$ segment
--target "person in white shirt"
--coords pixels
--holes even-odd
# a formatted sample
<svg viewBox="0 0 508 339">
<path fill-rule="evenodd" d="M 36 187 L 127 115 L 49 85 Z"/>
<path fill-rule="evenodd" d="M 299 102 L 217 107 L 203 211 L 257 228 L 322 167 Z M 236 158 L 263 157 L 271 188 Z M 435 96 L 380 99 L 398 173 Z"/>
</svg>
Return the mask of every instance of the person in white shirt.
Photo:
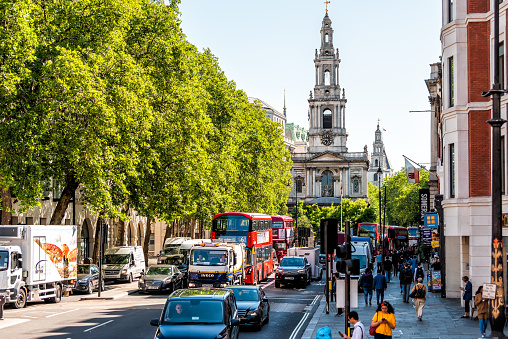
<svg viewBox="0 0 508 339">
<path fill-rule="evenodd" d="M 348 321 L 353 325 L 354 325 L 353 335 L 350 337 L 345 334 L 344 334 L 339 331 L 339 333 L 342 338 L 353 339 L 362 339 L 366 338 L 364 325 L 359 321 L 359 317 L 357 312 L 355 311 L 351 311 L 348 315 Z"/>
</svg>

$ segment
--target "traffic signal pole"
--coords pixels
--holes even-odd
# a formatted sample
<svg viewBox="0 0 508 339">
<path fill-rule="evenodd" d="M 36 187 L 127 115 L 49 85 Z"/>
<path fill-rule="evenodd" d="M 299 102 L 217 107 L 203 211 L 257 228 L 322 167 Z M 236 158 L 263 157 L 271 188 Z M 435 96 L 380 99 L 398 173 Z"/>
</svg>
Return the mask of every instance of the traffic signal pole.
<svg viewBox="0 0 508 339">
<path fill-rule="evenodd" d="M 350 274 L 349 269 L 346 269 L 345 274 L 345 329 L 345 333 L 349 336 L 351 336 L 349 323 L 348 318 L 350 311 Z M 345 226 L 345 234 L 346 256 L 346 260 L 350 260 L 352 258 L 351 245 L 350 225 L 350 221 L 346 219 Z"/>
</svg>

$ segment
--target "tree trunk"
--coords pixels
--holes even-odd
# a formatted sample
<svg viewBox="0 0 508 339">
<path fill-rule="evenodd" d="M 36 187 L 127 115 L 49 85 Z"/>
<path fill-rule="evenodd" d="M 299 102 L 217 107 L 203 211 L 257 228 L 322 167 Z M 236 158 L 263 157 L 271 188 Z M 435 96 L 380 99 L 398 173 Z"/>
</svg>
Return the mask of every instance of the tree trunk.
<svg viewBox="0 0 508 339">
<path fill-rule="evenodd" d="M 3 225 L 10 225 L 11 223 L 11 219 L 12 213 L 10 212 L 12 208 L 12 198 L 10 188 L 6 187 L 0 186 L 0 197 L 2 201 L 1 219 L 0 222 Z"/>
<path fill-rule="evenodd" d="M 125 242 L 125 222 L 118 219 L 119 220 L 115 221 L 114 226 L 116 228 L 117 232 L 117 237 L 115 242 L 116 244 L 116 246 L 124 246 Z"/>
<path fill-rule="evenodd" d="M 93 254 L 92 258 L 95 264 L 99 265 L 99 260 L 100 240 L 100 222 L 99 220 L 96 224 L 95 228 L 94 245 Z"/>
<path fill-rule="evenodd" d="M 79 186 L 79 183 L 76 181 L 73 173 L 69 173 L 66 177 L 66 185 L 59 200 L 51 218 L 50 225 L 60 225 L 70 202 L 76 190 Z"/>
<path fill-rule="evenodd" d="M 145 231 L 145 236 L 143 246 L 143 251 L 144 253 L 146 266 L 148 267 L 148 251 L 150 242 L 151 228 L 151 218 L 149 217 L 147 217 L 147 223 Z"/>
</svg>

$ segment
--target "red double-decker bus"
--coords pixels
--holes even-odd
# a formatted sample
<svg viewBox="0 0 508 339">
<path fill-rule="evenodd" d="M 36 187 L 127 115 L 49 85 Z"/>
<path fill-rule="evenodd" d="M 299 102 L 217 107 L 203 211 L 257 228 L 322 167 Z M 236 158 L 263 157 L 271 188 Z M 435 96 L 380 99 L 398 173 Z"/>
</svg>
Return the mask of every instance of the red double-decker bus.
<svg viewBox="0 0 508 339">
<path fill-rule="evenodd" d="M 398 250 L 402 250 L 408 248 L 409 244 L 409 233 L 407 227 L 397 226 L 384 226 L 384 237 L 385 241 L 388 245 L 388 251 L 394 252 Z"/>
<path fill-rule="evenodd" d="M 380 240 L 380 231 L 379 224 L 375 223 L 370 223 L 364 222 L 366 223 L 358 223 L 358 225 L 356 235 L 360 237 L 369 237 L 373 240 L 376 252 L 377 252 L 377 246 Z"/>
<path fill-rule="evenodd" d="M 223 239 L 230 242 L 244 243 L 246 247 L 246 252 L 244 264 L 245 276 L 245 283 L 253 284 L 266 279 L 273 271 L 273 264 L 272 253 L 273 249 L 272 238 L 272 217 L 264 214 L 252 213 L 229 212 L 215 215 L 213 219 L 212 228 L 212 239 Z"/>
<path fill-rule="evenodd" d="M 278 216 L 271 216 L 272 220 L 272 228 L 273 246 L 276 252 L 277 258 L 279 262 L 287 254 L 288 248 L 294 247 L 294 229 L 293 218 L 288 216 Z"/>
</svg>

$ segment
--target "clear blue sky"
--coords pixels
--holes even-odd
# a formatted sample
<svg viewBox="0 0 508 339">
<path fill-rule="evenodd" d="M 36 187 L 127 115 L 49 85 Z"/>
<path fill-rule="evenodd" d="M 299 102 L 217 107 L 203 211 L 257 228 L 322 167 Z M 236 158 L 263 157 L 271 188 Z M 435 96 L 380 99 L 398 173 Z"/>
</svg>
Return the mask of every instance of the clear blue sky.
<svg viewBox="0 0 508 339">
<path fill-rule="evenodd" d="M 334 31 L 334 47 L 339 49 L 341 61 L 339 72 L 339 84 L 347 91 L 346 128 L 349 134 L 347 147 L 352 152 L 360 152 L 366 144 L 371 153 L 378 118 L 382 128 L 386 151 L 394 169 L 398 171 L 404 165 L 403 154 L 417 162 L 424 164 L 430 163 L 430 113 L 408 113 L 412 110 L 429 110 L 428 92 L 424 80 L 430 77 L 430 64 L 439 61 L 440 51 L 441 0 L 410 1 L 406 0 L 373 0 L 357 1 L 331 0 L 328 9 Z M 200 49 L 210 48 L 228 78 L 236 82 L 238 88 L 244 90 L 248 96 L 260 98 L 282 112 L 284 89 L 286 94 L 287 120 L 308 129 L 308 97 L 315 84 L 314 51 L 320 47 L 320 28 L 325 12 L 324 0 L 214 0 L 183 0 L 180 6 L 183 30 L 189 41 Z"/>
</svg>

